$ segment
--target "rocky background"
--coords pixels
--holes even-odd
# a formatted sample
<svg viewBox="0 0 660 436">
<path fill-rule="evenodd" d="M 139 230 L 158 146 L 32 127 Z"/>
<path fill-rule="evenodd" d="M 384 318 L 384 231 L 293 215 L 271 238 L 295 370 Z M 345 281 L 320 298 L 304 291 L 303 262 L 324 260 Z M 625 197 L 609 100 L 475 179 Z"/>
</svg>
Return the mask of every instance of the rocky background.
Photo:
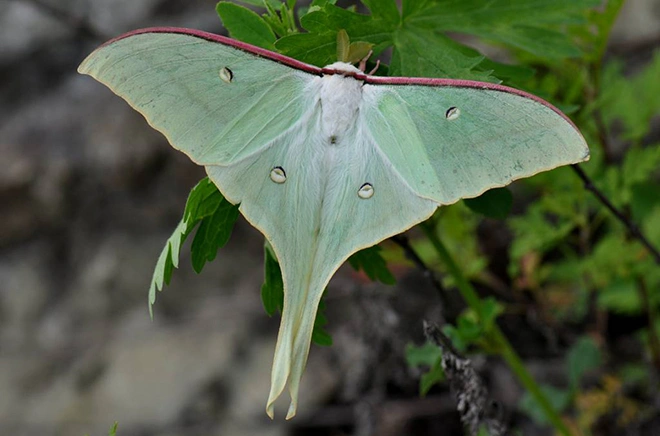
<svg viewBox="0 0 660 436">
<path fill-rule="evenodd" d="M 119 421 L 119 436 L 220 435 L 384 435 L 461 434 L 452 396 L 441 389 L 424 399 L 416 398 L 418 374 L 406 367 L 402 357 L 406 342 L 422 340 L 421 319 L 433 319 L 437 298 L 423 277 L 413 271 L 401 272 L 396 288 L 367 283 L 349 269 L 342 269 L 330 285 L 328 315 L 335 344 L 332 348 L 313 347 L 302 387 L 299 416 L 291 422 L 283 421 L 284 403 L 274 423 L 264 413 L 278 320 L 267 318 L 258 295 L 262 280 L 262 236 L 240 220 L 229 244 L 199 277 L 185 255 L 170 287 L 159 295 L 153 323 L 147 311 L 147 291 L 152 269 L 163 244 L 178 221 L 189 190 L 205 173 L 172 148 L 120 99 L 98 83 L 74 72 L 80 61 L 102 41 L 133 28 L 168 25 L 223 32 L 211 0 L 0 0 L 0 436 L 105 435 L 114 421 Z M 645 59 L 660 40 L 660 3 L 656 0 L 629 0 L 615 33 L 612 51 L 631 63 Z M 474 362 L 505 407 L 513 411 L 522 390 L 498 361 Z M 553 361 L 528 362 L 538 377 L 553 378 Z"/>
</svg>

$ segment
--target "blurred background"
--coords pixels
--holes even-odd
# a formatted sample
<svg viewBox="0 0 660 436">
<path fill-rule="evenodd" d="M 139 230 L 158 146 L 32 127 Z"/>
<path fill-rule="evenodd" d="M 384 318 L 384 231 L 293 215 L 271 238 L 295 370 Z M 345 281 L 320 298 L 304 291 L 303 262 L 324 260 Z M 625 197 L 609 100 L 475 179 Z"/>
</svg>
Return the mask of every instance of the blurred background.
<svg viewBox="0 0 660 436">
<path fill-rule="evenodd" d="M 425 398 L 417 397 L 419 373 L 407 367 L 403 356 L 406 343 L 422 343 L 421 319 L 434 319 L 438 299 L 424 278 L 412 269 L 396 271 L 399 281 L 395 287 L 373 284 L 344 267 L 331 282 L 327 301 L 329 328 L 335 343 L 330 349 L 313 346 L 301 391 L 299 414 L 291 423 L 283 421 L 283 408 L 272 423 L 264 413 L 279 317 L 267 318 L 258 293 L 263 279 L 263 238 L 240 218 L 230 242 L 200 276 L 193 273 L 185 248 L 180 268 L 156 303 L 154 322 L 148 317 L 147 292 L 152 269 L 166 239 L 179 221 L 188 192 L 205 173 L 169 146 L 162 136 L 149 128 L 140 115 L 96 81 L 76 74 L 77 65 L 100 43 L 126 31 L 147 26 L 178 26 L 224 33 L 212 0 L 0 0 L 0 367 L 0 435 L 103 435 L 118 420 L 120 436 L 217 435 L 461 434 L 452 395 L 439 388 Z M 616 26 L 610 49 L 633 71 L 660 43 L 660 2 L 656 0 L 629 0 Z M 522 391 L 502 363 L 483 359 L 474 361 L 495 397 L 513 411 Z M 551 359 L 526 360 L 536 376 L 551 381 L 558 363 Z M 377 427 L 369 429 L 369 416 L 378 413 Z"/>
</svg>

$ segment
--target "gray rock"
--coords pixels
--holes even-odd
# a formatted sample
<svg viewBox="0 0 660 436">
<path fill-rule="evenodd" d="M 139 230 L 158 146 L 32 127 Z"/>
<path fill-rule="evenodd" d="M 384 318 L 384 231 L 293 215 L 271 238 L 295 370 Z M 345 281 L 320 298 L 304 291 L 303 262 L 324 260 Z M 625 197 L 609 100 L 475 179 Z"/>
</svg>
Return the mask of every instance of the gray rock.
<svg viewBox="0 0 660 436">
<path fill-rule="evenodd" d="M 38 6 L 28 1 L 4 0 L 0 9 L 0 65 L 5 65 L 22 57 L 41 47 L 45 44 L 52 44 L 62 40 L 72 34 L 72 29 L 54 17 L 45 12 Z"/>
</svg>

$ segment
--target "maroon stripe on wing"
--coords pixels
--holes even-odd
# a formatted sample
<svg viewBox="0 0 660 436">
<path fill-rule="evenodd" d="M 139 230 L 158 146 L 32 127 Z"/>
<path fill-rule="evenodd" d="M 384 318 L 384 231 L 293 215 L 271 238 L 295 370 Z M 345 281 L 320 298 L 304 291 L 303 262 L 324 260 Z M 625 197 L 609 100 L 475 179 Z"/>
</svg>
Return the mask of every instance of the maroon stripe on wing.
<svg viewBox="0 0 660 436">
<path fill-rule="evenodd" d="M 106 46 L 118 41 L 137 35 L 152 33 L 179 34 L 195 37 L 208 41 L 230 46 L 264 58 L 270 59 L 279 63 L 313 74 L 318 75 L 322 74 L 321 68 L 301 62 L 292 58 L 249 44 L 216 34 L 193 29 L 173 27 L 154 27 L 135 30 L 121 35 L 110 40 L 100 47 Z"/>
</svg>

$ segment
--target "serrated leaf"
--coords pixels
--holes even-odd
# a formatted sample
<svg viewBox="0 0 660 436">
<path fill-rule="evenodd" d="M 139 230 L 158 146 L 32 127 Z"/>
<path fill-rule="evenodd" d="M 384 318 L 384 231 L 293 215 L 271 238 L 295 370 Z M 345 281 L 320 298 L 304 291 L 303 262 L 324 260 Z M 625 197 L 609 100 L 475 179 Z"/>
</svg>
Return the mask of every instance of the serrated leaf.
<svg viewBox="0 0 660 436">
<path fill-rule="evenodd" d="M 362 0 L 362 2 L 370 11 L 372 16 L 377 19 L 381 19 L 389 23 L 397 25 L 400 20 L 400 14 L 396 2 L 393 0 Z"/>
<path fill-rule="evenodd" d="M 457 332 L 460 336 L 461 340 L 464 344 L 471 344 L 478 340 L 482 337 L 484 332 L 483 327 L 480 323 L 468 316 L 462 314 L 457 320 L 456 326 Z"/>
<path fill-rule="evenodd" d="M 374 20 L 371 16 L 360 14 L 343 9 L 327 3 L 324 7 L 312 11 L 300 18 L 301 26 L 309 32 L 286 36 L 278 40 L 275 45 L 282 53 L 308 63 L 322 67 L 336 61 L 336 36 L 339 29 L 344 29 L 351 38 L 356 41 L 364 41 L 377 45 L 391 40 L 390 31 L 384 22 Z"/>
<path fill-rule="evenodd" d="M 148 296 L 150 314 L 153 318 L 153 305 L 156 300 L 156 293 L 163 290 L 165 284 L 169 285 L 174 267 L 178 268 L 181 246 L 187 237 L 199 223 L 202 230 L 196 234 L 191 249 L 194 269 L 199 272 L 206 261 L 214 259 L 218 248 L 226 243 L 232 230 L 238 214 L 238 205 L 231 205 L 222 195 L 208 178 L 203 178 L 191 191 L 187 200 L 182 219 L 172 234 L 167 240 L 156 264 L 150 285 Z"/>
<path fill-rule="evenodd" d="M 264 0 L 235 0 L 241 3 L 248 4 L 254 6 L 260 7 L 264 7 Z"/>
<path fill-rule="evenodd" d="M 405 358 L 408 366 L 413 367 L 425 366 L 432 367 L 442 356 L 442 350 L 437 346 L 430 342 L 426 342 L 423 346 L 417 346 L 411 343 L 407 344 L 405 350 Z"/>
<path fill-rule="evenodd" d="M 216 7 L 217 12 L 228 31 L 231 37 L 250 44 L 270 50 L 275 50 L 274 42 L 275 44 L 276 37 L 271 28 L 261 17 L 251 10 L 241 6 L 228 2 L 219 2 Z"/>
<path fill-rule="evenodd" d="M 466 33 L 502 43 L 528 51 L 542 58 L 560 58 L 580 55 L 580 51 L 565 33 L 561 25 L 580 23 L 586 21 L 586 11 L 590 8 L 600 6 L 600 0 L 540 0 L 532 2 L 525 0 L 493 0 L 486 2 L 479 0 L 450 0 L 439 2 L 426 2 L 427 8 L 420 7 L 406 11 L 406 23 L 433 30 Z"/>
<path fill-rule="evenodd" d="M 192 189 L 187 199 L 184 211 L 184 221 L 189 222 L 197 221 L 205 217 L 212 215 L 224 198 L 210 179 L 204 178 Z"/>
<path fill-rule="evenodd" d="M 639 315 L 642 311 L 642 302 L 635 282 L 631 279 L 622 279 L 618 278 L 608 285 L 599 290 L 597 298 L 597 303 L 599 308 L 615 313 L 627 315 Z"/>
<path fill-rule="evenodd" d="M 648 134 L 652 119 L 660 114 L 660 101 L 657 97 L 660 93 L 660 50 L 654 54 L 653 59 L 642 72 L 630 77 L 623 74 L 623 64 L 619 62 L 611 62 L 604 71 L 598 104 L 606 124 L 611 125 L 614 120 L 621 120 L 624 129 L 623 138 L 638 142 Z"/>
<path fill-rule="evenodd" d="M 182 242 L 186 237 L 189 231 L 188 225 L 182 220 L 168 239 L 160 255 L 156 264 L 150 285 L 148 296 L 150 315 L 153 317 L 152 307 L 156 300 L 156 292 L 163 290 L 165 283 L 169 285 L 173 269 L 178 264 L 179 256 L 179 248 Z"/>
<path fill-rule="evenodd" d="M 588 61 L 593 62 L 601 59 L 607 47 L 611 30 L 614 25 L 625 0 L 607 0 L 601 8 L 596 8 L 590 11 L 589 16 L 589 26 L 582 26 L 576 31 L 582 38 L 591 43 L 591 48 L 585 54 Z"/>
<path fill-rule="evenodd" d="M 570 386 L 574 389 L 578 389 L 580 380 L 586 373 L 599 367 L 602 362 L 602 356 L 599 348 L 592 338 L 585 336 L 576 341 L 568 352 L 566 363 Z"/>
<path fill-rule="evenodd" d="M 228 241 L 239 213 L 238 207 L 229 203 L 224 197 L 212 215 L 203 217 L 200 222 L 191 246 L 191 258 L 194 270 L 198 273 L 201 272 L 205 263 L 214 260 L 217 254 L 217 250 L 224 246 Z"/>
<path fill-rule="evenodd" d="M 485 81 L 497 81 L 487 72 L 479 71 L 475 69 L 485 58 L 473 50 L 467 49 L 450 38 L 433 30 L 414 27 L 406 27 L 395 31 L 394 36 L 394 44 L 395 48 L 390 65 L 390 74 L 396 76 L 412 76 L 458 78 Z"/>
<path fill-rule="evenodd" d="M 348 262 L 357 272 L 361 270 L 373 281 L 380 281 L 380 282 L 388 285 L 392 285 L 396 283 L 396 279 L 389 270 L 386 262 L 379 252 L 382 250 L 379 246 L 375 246 L 361 250 L 349 257 Z"/>
<path fill-rule="evenodd" d="M 429 369 L 429 371 L 423 374 L 420 379 L 420 394 L 423 398 L 433 386 L 444 381 L 445 377 L 444 371 L 442 367 L 441 361 L 439 361 Z"/>
<path fill-rule="evenodd" d="M 417 346 L 410 344 L 406 344 L 405 354 L 406 362 L 409 367 L 417 367 L 424 366 L 430 369 L 421 376 L 419 387 L 421 396 L 425 396 L 432 386 L 444 380 L 444 372 L 442 368 L 442 352 L 441 348 L 429 342 L 421 346 Z"/>
<path fill-rule="evenodd" d="M 513 203 L 513 197 L 510 190 L 505 187 L 488 190 L 478 197 L 464 200 L 465 203 L 470 209 L 487 217 L 497 219 L 503 219 L 507 217 L 511 210 Z"/>
<path fill-rule="evenodd" d="M 629 148 L 624 157 L 622 168 L 622 174 L 623 182 L 626 187 L 631 187 L 636 184 L 645 183 L 655 174 L 660 174 L 660 144 L 655 144 L 644 148 L 637 146 Z"/>
</svg>

